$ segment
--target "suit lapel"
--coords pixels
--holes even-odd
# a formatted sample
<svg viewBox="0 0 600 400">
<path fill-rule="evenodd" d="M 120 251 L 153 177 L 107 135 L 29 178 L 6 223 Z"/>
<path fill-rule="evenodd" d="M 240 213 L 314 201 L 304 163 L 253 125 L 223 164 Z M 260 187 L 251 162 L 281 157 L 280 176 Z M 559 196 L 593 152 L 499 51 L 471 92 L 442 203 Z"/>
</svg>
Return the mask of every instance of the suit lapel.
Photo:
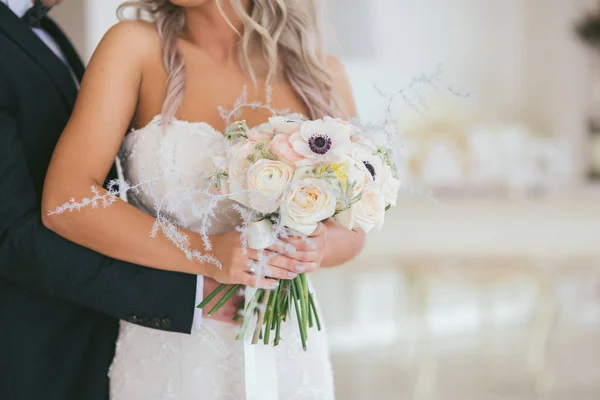
<svg viewBox="0 0 600 400">
<path fill-rule="evenodd" d="M 61 49 L 74 73 L 79 82 L 81 82 L 84 72 L 85 67 L 79 56 L 69 40 L 55 22 L 49 18 L 44 18 L 41 23 L 42 28 L 52 36 Z"/>
<path fill-rule="evenodd" d="M 71 109 L 74 106 L 77 90 L 67 66 L 47 47 L 28 26 L 15 15 L 5 4 L 0 2 L 0 31 L 2 31 L 36 63 L 41 69 L 54 83 L 61 94 L 64 100 Z"/>
</svg>

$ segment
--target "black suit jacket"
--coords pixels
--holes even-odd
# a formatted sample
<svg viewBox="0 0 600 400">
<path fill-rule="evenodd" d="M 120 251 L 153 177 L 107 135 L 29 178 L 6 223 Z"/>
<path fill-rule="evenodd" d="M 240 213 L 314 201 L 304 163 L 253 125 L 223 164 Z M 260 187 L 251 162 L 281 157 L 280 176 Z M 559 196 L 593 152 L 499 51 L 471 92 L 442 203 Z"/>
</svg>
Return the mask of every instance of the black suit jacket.
<svg viewBox="0 0 600 400">
<path fill-rule="evenodd" d="M 0 400 L 108 400 L 108 367 L 112 360 L 119 319 L 165 330 L 190 333 L 193 316 L 196 280 L 194 276 L 155 270 L 111 259 L 67 241 L 46 229 L 41 222 L 41 194 L 46 171 L 55 145 L 71 114 L 77 92 L 72 76 L 66 67 L 21 20 L 0 1 Z M 72 46 L 56 25 L 49 19 L 44 19 L 43 28 L 50 33 L 61 47 L 77 78 L 81 78 L 84 67 Z"/>
</svg>

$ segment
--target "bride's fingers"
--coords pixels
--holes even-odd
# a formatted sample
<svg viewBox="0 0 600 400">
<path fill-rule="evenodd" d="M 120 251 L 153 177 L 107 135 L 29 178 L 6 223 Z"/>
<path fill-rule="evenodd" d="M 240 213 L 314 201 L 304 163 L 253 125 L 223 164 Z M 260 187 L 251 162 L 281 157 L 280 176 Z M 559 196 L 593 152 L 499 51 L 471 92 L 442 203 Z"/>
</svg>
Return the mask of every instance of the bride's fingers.
<svg viewBox="0 0 600 400">
<path fill-rule="evenodd" d="M 283 254 L 293 255 L 295 252 L 310 251 L 316 251 L 318 244 L 316 238 L 307 238 L 289 237 L 285 237 L 280 239 L 272 246 L 268 248 L 269 250 L 279 252 Z"/>
<path fill-rule="evenodd" d="M 249 272 L 244 274 L 241 283 L 246 286 L 254 287 L 267 290 L 273 289 L 279 286 L 279 282 L 277 280 L 268 278 L 259 277 Z"/>
<path fill-rule="evenodd" d="M 282 279 L 288 280 L 296 278 L 298 274 L 294 272 L 284 269 L 272 264 L 270 261 L 266 262 L 263 259 L 263 263 L 259 264 L 256 260 L 251 260 L 248 266 L 248 270 L 251 274 L 260 276 L 264 277 L 267 276 L 271 278 Z"/>
<path fill-rule="evenodd" d="M 286 248 L 282 248 L 281 250 L 274 250 L 277 248 L 273 247 L 268 250 L 274 255 L 271 257 L 275 257 L 275 255 L 279 254 L 297 261 L 297 262 L 304 263 L 317 262 L 319 259 L 319 254 L 316 250 L 300 251 L 290 251 Z"/>
<path fill-rule="evenodd" d="M 295 273 L 311 272 L 315 270 L 318 266 L 318 265 L 309 254 L 296 253 L 295 257 L 302 257 L 301 260 L 277 253 L 271 251 L 268 257 L 268 265 L 272 267 L 276 267 Z"/>
<path fill-rule="evenodd" d="M 292 254 L 298 250 L 294 244 L 294 243 L 289 241 L 285 238 L 279 238 L 281 239 L 277 239 L 275 243 L 271 246 L 266 249 L 266 250 L 274 252 L 276 252 L 284 254 Z"/>
<path fill-rule="evenodd" d="M 254 272 L 252 271 L 254 275 L 263 276 L 267 276 L 270 278 L 289 280 L 293 279 L 297 277 L 298 273 L 292 272 L 272 265 L 268 265 Z"/>
</svg>

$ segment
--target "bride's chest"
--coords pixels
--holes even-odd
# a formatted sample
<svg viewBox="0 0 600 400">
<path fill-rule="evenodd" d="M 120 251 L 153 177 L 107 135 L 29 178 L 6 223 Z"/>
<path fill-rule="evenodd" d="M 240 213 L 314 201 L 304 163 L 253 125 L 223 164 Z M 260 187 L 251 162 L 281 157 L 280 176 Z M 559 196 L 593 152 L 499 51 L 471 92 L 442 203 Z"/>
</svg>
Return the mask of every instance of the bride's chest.
<svg viewBox="0 0 600 400">
<path fill-rule="evenodd" d="M 156 116 L 147 126 L 133 131 L 125 137 L 120 152 L 120 158 L 126 172 L 137 181 L 151 179 L 161 175 L 170 175 L 172 184 L 180 182 L 200 181 L 203 175 L 212 174 L 216 168 L 216 161 L 225 156 L 227 147 L 227 142 L 224 136 L 206 123 L 198 122 L 193 123 L 176 120 L 172 121 L 165 129 L 161 123 L 160 116 Z"/>
<path fill-rule="evenodd" d="M 228 230 L 235 226 L 237 221 L 232 212 L 230 202 L 216 194 L 209 181 L 211 176 L 217 169 L 217 164 L 226 157 L 227 142 L 223 135 L 204 123 L 191 123 L 175 120 L 164 130 L 158 116 L 144 128 L 133 131 L 125 137 L 119 154 L 125 179 L 133 188 L 128 195 L 128 201 L 154 216 L 163 216 L 177 224 L 194 230 L 200 224 L 205 224 L 208 217 L 213 220 L 226 218 L 226 222 L 213 227 L 219 230 Z"/>
</svg>

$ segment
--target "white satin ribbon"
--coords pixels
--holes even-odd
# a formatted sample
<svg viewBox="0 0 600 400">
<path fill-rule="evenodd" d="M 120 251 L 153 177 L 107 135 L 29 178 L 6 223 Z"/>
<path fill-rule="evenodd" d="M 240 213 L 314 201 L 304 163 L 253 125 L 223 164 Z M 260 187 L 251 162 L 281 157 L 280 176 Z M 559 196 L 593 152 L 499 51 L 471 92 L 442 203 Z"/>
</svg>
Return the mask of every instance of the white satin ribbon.
<svg viewBox="0 0 600 400">
<path fill-rule="evenodd" d="M 265 345 L 260 342 L 255 345 L 251 345 L 252 337 L 254 332 L 255 324 L 250 324 L 247 329 L 244 341 L 245 380 L 246 394 L 246 400 L 278 400 L 278 381 L 276 360 L 274 347 L 270 345 Z M 263 249 L 268 247 L 275 242 L 272 224 L 268 221 L 265 220 L 248 224 L 247 231 L 248 247 L 252 249 Z M 252 300 L 256 292 L 256 288 L 246 287 L 245 296 L 246 306 Z"/>
<path fill-rule="evenodd" d="M 253 346 L 251 342 L 254 331 L 254 325 L 249 325 L 244 342 L 245 379 L 246 395 L 246 400 L 278 400 L 278 381 L 276 360 L 274 347 L 270 345 L 267 346 L 260 342 Z M 250 302 L 256 290 L 249 287 L 246 291 L 246 302 Z"/>
</svg>

